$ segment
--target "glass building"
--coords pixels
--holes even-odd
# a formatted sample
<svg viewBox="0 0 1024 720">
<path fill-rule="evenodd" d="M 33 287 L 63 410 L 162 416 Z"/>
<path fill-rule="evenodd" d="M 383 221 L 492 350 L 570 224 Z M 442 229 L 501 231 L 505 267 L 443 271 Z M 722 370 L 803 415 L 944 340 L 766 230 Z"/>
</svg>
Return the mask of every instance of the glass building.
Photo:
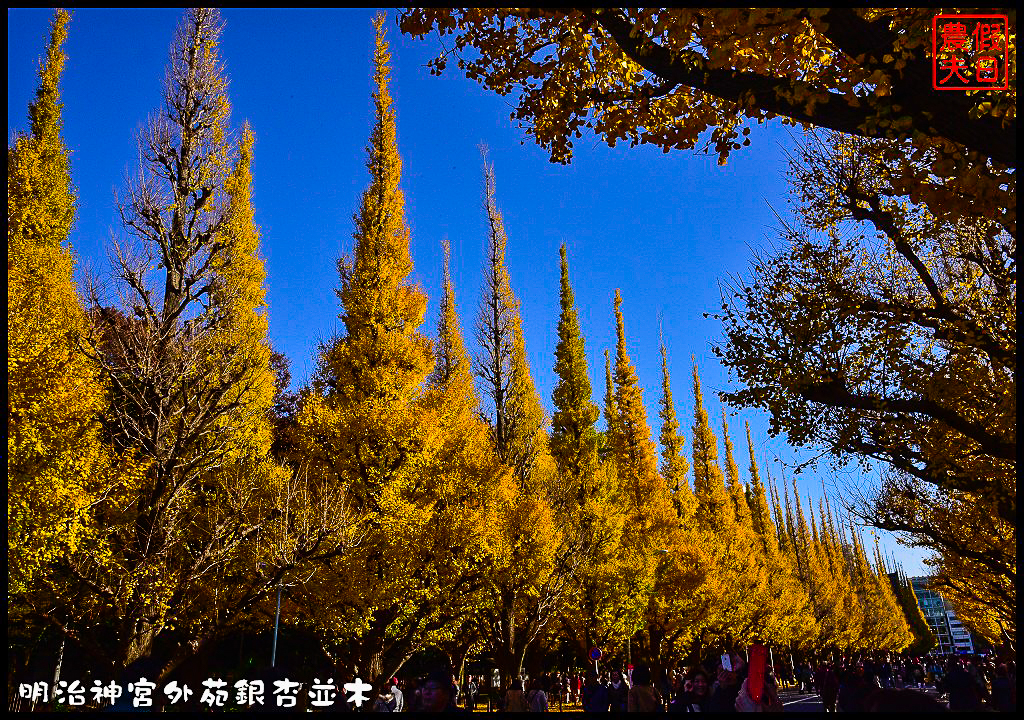
<svg viewBox="0 0 1024 720">
<path fill-rule="evenodd" d="M 930 628 L 937 639 L 937 645 L 934 651 L 943 654 L 973 654 L 975 650 L 973 640 L 969 632 L 956 617 L 953 608 L 945 603 L 940 594 L 928 588 L 931 577 L 912 577 L 910 581 L 919 605 Z"/>
</svg>

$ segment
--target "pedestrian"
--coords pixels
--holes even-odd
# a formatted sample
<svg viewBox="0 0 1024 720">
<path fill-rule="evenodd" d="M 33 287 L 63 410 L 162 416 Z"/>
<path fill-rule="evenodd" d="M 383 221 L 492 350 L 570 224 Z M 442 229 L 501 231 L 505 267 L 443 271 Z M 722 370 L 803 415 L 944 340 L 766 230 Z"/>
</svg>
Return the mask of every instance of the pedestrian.
<svg viewBox="0 0 1024 720">
<path fill-rule="evenodd" d="M 608 687 L 609 704 L 611 712 L 627 712 L 628 704 L 628 693 L 629 687 L 619 670 L 613 670 L 611 674 L 611 680 Z"/>
<path fill-rule="evenodd" d="M 879 669 L 879 677 L 883 688 L 888 688 L 892 687 L 893 668 L 891 663 L 887 657 L 881 665 Z"/>
<path fill-rule="evenodd" d="M 416 678 L 410 678 L 407 684 L 407 697 L 408 711 L 413 712 L 417 712 L 422 711 L 422 683 Z"/>
<path fill-rule="evenodd" d="M 441 667 L 433 670 L 427 675 L 421 688 L 422 712 L 450 712 L 461 711 L 454 703 L 455 699 L 455 692 L 454 675 L 451 669 L 446 667 Z"/>
<path fill-rule="evenodd" d="M 478 690 L 478 686 L 473 675 L 468 675 L 465 684 L 464 688 L 465 706 L 468 711 L 475 711 L 475 707 Z"/>
<path fill-rule="evenodd" d="M 808 693 L 813 691 L 814 683 L 813 673 L 810 664 L 805 660 L 799 664 L 799 674 L 798 678 L 800 685 L 800 690 L 803 692 Z"/>
<path fill-rule="evenodd" d="M 739 712 L 783 712 L 783 707 L 773 673 L 767 673 L 764 678 L 761 700 L 755 702 L 748 692 L 749 676 L 743 680 L 734 702 L 734 711 Z"/>
<path fill-rule="evenodd" d="M 392 705 L 391 708 L 392 712 L 403 712 L 405 708 L 404 705 L 404 694 L 400 688 L 397 677 L 392 677 L 390 682 L 391 686 Z"/>
<path fill-rule="evenodd" d="M 609 700 L 608 689 L 599 679 L 595 671 L 592 670 L 587 672 L 587 678 L 585 683 L 582 688 L 581 697 L 582 708 L 584 712 L 608 712 L 609 708 Z"/>
<path fill-rule="evenodd" d="M 991 684 L 991 688 L 990 701 L 994 709 L 1001 712 L 1014 712 L 1016 709 L 1016 693 L 1014 683 L 1010 680 L 1008 668 L 1006 664 L 1000 664 L 997 668 Z"/>
<path fill-rule="evenodd" d="M 819 666 L 816 682 L 819 694 L 821 696 L 825 712 L 836 712 L 836 707 L 839 691 L 839 682 L 838 677 L 830 664 L 823 664 Z"/>
<path fill-rule="evenodd" d="M 633 685 L 627 693 L 627 712 L 663 712 L 663 707 L 660 693 L 651 685 L 651 670 L 645 665 L 641 665 L 634 668 L 632 675 Z"/>
<path fill-rule="evenodd" d="M 717 665 L 717 676 L 707 706 L 707 712 L 733 712 L 737 695 L 740 689 L 742 681 L 746 674 L 746 664 L 743 658 L 737 653 L 730 653 L 730 660 L 732 669 L 727 671 L 720 659 Z"/>
<path fill-rule="evenodd" d="M 374 699 L 371 708 L 371 712 L 391 712 L 393 698 L 390 692 L 389 684 L 384 678 L 380 678 L 374 684 Z"/>
<path fill-rule="evenodd" d="M 689 676 L 683 681 L 683 693 L 675 699 L 669 709 L 670 712 L 702 712 L 706 711 L 708 701 L 710 697 L 710 688 L 709 675 L 699 666 L 690 672 Z"/>
<path fill-rule="evenodd" d="M 890 688 L 873 689 L 866 697 L 863 704 L 863 711 L 867 713 L 886 712 L 890 713 L 923 712 L 947 712 L 945 705 L 935 698 L 919 690 Z"/>
<path fill-rule="evenodd" d="M 862 663 L 857 663 L 850 671 L 846 673 L 838 697 L 838 705 L 843 712 L 854 713 L 863 712 L 864 699 L 870 691 L 877 688 L 872 686 L 868 681 L 865 674 L 865 669 Z"/>
<path fill-rule="evenodd" d="M 523 681 L 517 678 L 512 680 L 510 686 L 505 695 L 503 708 L 505 712 L 525 712 L 529 709 L 523 689 Z"/>
<path fill-rule="evenodd" d="M 949 710 L 954 711 L 978 711 L 982 709 L 981 698 L 976 682 L 957 660 L 950 659 L 940 689 L 948 692 Z"/>
<path fill-rule="evenodd" d="M 548 701 L 547 692 L 544 690 L 542 678 L 536 678 L 531 683 L 531 688 L 526 698 L 529 712 L 548 712 Z"/>
</svg>

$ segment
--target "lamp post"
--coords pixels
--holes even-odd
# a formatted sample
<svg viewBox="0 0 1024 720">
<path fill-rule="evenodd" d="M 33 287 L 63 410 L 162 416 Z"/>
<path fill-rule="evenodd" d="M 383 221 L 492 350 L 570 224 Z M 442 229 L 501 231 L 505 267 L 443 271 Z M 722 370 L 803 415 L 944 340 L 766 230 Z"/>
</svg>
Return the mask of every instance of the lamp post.
<svg viewBox="0 0 1024 720">
<path fill-rule="evenodd" d="M 275 619 L 272 646 L 271 667 L 274 668 L 276 664 L 276 653 L 278 640 L 282 590 L 284 585 L 280 577 L 277 582 L 276 605 Z M 259 568 L 264 568 L 268 565 L 260 561 Z"/>
<path fill-rule="evenodd" d="M 272 648 L 271 668 L 275 668 L 279 625 L 281 601 L 282 589 L 282 584 L 279 579 L 277 586 L 277 594 L 275 620 Z"/>
</svg>

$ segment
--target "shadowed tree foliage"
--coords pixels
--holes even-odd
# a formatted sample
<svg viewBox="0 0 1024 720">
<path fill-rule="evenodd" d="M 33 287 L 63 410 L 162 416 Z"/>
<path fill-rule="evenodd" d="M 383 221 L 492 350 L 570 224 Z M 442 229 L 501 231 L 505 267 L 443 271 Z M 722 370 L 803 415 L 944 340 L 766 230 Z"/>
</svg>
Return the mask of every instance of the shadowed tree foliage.
<svg viewBox="0 0 1024 720">
<path fill-rule="evenodd" d="M 695 403 L 692 447 L 694 480 L 694 494 L 697 500 L 696 519 L 699 525 L 707 531 L 716 534 L 727 534 L 735 523 L 735 512 L 725 486 L 725 481 L 718 463 L 717 441 L 710 427 L 708 416 L 704 405 L 696 363 L 693 365 L 693 383 Z"/>
<path fill-rule="evenodd" d="M 888 574 L 893 591 L 914 638 L 906 651 L 916 654 L 924 654 L 929 652 L 935 647 L 937 640 L 930 628 L 924 616 L 910 582 L 903 572 L 901 567 L 898 566 Z M 876 555 L 876 563 L 881 562 L 881 558 Z"/>
<path fill-rule="evenodd" d="M 746 388 L 723 394 L 727 401 L 767 410 L 772 433 L 785 432 L 791 444 L 825 446 L 840 464 L 854 459 L 867 471 L 882 470 L 879 486 L 851 499 L 864 522 L 905 535 L 912 544 L 938 552 L 951 596 L 956 588 L 988 587 L 988 602 L 1005 624 L 1012 623 L 1016 566 L 1015 239 L 997 220 L 984 217 L 941 218 L 920 201 L 907 202 L 897 189 L 899 151 L 889 143 L 810 134 L 793 159 L 790 168 L 797 222 L 784 230 L 782 249 L 756 259 L 751 279 L 730 281 L 723 301 L 726 340 L 715 350 Z M 995 641 L 1004 636 L 992 622 Z"/>
<path fill-rule="evenodd" d="M 727 480 L 727 489 L 730 497 L 737 522 L 748 528 L 752 528 L 752 519 L 744 487 L 740 479 L 738 467 L 735 460 L 733 444 L 729 435 L 726 413 L 723 407 L 722 416 L 722 426 L 725 455 L 725 469 Z"/>
</svg>

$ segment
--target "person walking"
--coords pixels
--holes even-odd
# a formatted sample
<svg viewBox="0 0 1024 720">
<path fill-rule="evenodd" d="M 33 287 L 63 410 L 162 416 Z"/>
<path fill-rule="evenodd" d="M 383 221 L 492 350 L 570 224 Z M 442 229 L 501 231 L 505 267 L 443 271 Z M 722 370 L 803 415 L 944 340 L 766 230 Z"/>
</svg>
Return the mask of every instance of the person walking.
<svg viewBox="0 0 1024 720">
<path fill-rule="evenodd" d="M 839 680 L 834 670 L 830 664 L 822 664 L 819 668 L 816 682 L 820 696 L 821 696 L 825 712 L 836 712 L 836 707 L 839 691 Z"/>
<path fill-rule="evenodd" d="M 506 691 L 503 708 L 505 712 L 527 712 L 529 709 L 523 689 L 523 681 L 517 678 L 513 680 L 508 690 Z"/>
<path fill-rule="evenodd" d="M 629 687 L 619 670 L 613 670 L 608 688 L 609 703 L 611 712 L 627 712 L 628 704 L 628 695 Z"/>
<path fill-rule="evenodd" d="M 584 712 L 608 712 L 610 703 L 607 687 L 599 681 L 598 677 L 595 671 L 591 670 L 587 674 L 587 678 L 585 683 L 582 688 L 581 697 L 582 708 Z"/>
<path fill-rule="evenodd" d="M 633 687 L 627 692 L 627 712 L 663 712 L 661 696 L 651 684 L 651 670 L 646 666 L 642 665 L 634 668 L 632 675 Z"/>
<path fill-rule="evenodd" d="M 473 675 L 468 675 L 464 685 L 465 708 L 469 711 L 475 711 L 476 699 L 479 688 Z"/>
<path fill-rule="evenodd" d="M 391 697 L 392 695 L 391 708 L 391 712 L 403 712 L 405 708 L 404 694 L 400 688 L 398 678 L 394 676 L 391 680 Z"/>
<path fill-rule="evenodd" d="M 538 678 L 532 681 L 531 688 L 526 698 L 529 712 L 548 712 L 548 700 L 547 693 L 544 689 L 542 680 Z"/>
</svg>

